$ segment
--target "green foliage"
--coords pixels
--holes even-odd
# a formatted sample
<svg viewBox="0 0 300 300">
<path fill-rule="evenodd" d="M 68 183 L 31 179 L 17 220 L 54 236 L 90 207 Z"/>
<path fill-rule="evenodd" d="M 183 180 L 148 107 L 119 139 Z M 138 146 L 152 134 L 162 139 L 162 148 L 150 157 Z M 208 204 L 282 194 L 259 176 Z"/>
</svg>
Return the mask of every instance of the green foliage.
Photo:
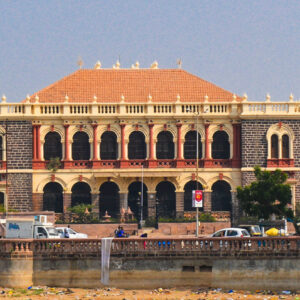
<svg viewBox="0 0 300 300">
<path fill-rule="evenodd" d="M 87 223 L 91 223 L 91 222 L 94 218 L 93 214 L 91 213 L 92 211 L 92 205 L 78 204 L 80 205 L 78 205 L 68 208 L 68 210 L 72 215 L 73 219 L 72 223 L 80 223 L 82 224 Z"/>
<path fill-rule="evenodd" d="M 291 209 L 286 206 L 291 203 L 292 196 L 290 184 L 286 184 L 287 174 L 278 169 L 273 172 L 267 171 L 262 171 L 260 167 L 256 166 L 254 169 L 255 173 L 256 181 L 247 186 L 237 188 L 237 196 L 241 203 L 242 208 L 248 215 L 253 216 L 267 220 L 273 214 L 279 217 L 292 217 L 293 213 Z"/>
<path fill-rule="evenodd" d="M 47 165 L 47 169 L 53 172 L 55 172 L 60 168 L 61 164 L 60 158 L 58 157 L 51 157 L 48 164 Z"/>
<path fill-rule="evenodd" d="M 209 213 L 201 213 L 199 216 L 199 221 L 202 222 L 214 222 L 217 220 Z"/>
<path fill-rule="evenodd" d="M 1 213 L 5 212 L 4 204 L 0 204 L 0 213 Z"/>
</svg>

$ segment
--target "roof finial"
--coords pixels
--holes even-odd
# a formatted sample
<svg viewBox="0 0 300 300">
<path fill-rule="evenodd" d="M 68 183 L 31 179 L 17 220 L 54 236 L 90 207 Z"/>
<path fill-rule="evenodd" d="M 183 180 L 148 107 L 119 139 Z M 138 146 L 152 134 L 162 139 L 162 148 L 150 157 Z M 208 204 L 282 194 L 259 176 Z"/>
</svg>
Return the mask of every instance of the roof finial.
<svg viewBox="0 0 300 300">
<path fill-rule="evenodd" d="M 30 95 L 28 93 L 26 96 L 26 103 L 30 103 Z"/>
<path fill-rule="evenodd" d="M 79 55 L 77 62 L 77 64 L 79 67 L 81 69 L 84 63 L 81 57 Z"/>
<path fill-rule="evenodd" d="M 97 96 L 95 94 L 93 97 L 93 103 L 97 103 Z"/>
<path fill-rule="evenodd" d="M 39 98 L 38 94 L 36 94 L 35 99 L 35 103 L 39 103 Z"/>
<path fill-rule="evenodd" d="M 237 95 L 233 94 L 233 98 L 232 102 L 236 102 L 237 97 L 235 96 Z"/>
<path fill-rule="evenodd" d="M 291 93 L 289 97 L 289 101 L 292 102 L 293 102 L 294 98 L 293 94 Z"/>
<path fill-rule="evenodd" d="M 95 69 L 101 69 L 101 62 L 98 60 L 95 65 L 94 68 Z"/>
<path fill-rule="evenodd" d="M 267 93 L 266 98 L 266 102 L 270 102 L 271 101 L 271 97 L 269 93 Z"/>
<path fill-rule="evenodd" d="M 116 69 L 119 69 L 120 68 L 120 64 L 119 60 L 117 60 L 115 65 Z"/>
<path fill-rule="evenodd" d="M 245 92 L 243 95 L 243 102 L 247 102 L 248 98 L 247 94 Z"/>
<path fill-rule="evenodd" d="M 7 99 L 4 93 L 2 96 L 2 103 L 6 103 L 6 99 Z"/>
<path fill-rule="evenodd" d="M 152 97 L 150 93 L 149 92 L 148 99 L 148 103 L 151 103 L 152 101 Z"/>
<path fill-rule="evenodd" d="M 176 62 L 176 63 L 178 67 L 178 69 L 181 69 L 182 67 L 182 59 L 180 58 L 178 58 Z"/>
<path fill-rule="evenodd" d="M 65 102 L 63 103 L 68 103 L 69 102 L 69 98 L 67 94 L 65 96 Z"/>
<path fill-rule="evenodd" d="M 158 63 L 159 62 L 155 61 L 151 64 L 151 67 L 149 68 L 154 69 L 158 69 Z"/>
<path fill-rule="evenodd" d="M 208 95 L 206 94 L 204 97 L 204 102 L 207 103 L 209 99 Z"/>
<path fill-rule="evenodd" d="M 139 63 L 137 60 L 135 63 L 135 68 L 138 69 L 139 69 L 140 64 Z"/>
<path fill-rule="evenodd" d="M 181 98 L 179 94 L 177 94 L 176 99 L 176 103 L 179 103 Z"/>
<path fill-rule="evenodd" d="M 125 99 L 124 95 L 122 93 L 121 98 L 121 103 L 124 103 Z"/>
</svg>

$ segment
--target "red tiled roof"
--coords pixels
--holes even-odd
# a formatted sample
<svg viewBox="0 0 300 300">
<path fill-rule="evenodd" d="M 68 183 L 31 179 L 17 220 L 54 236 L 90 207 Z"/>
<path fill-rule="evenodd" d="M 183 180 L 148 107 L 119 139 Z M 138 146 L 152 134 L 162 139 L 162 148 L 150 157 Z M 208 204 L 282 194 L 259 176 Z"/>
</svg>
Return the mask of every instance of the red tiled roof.
<svg viewBox="0 0 300 300">
<path fill-rule="evenodd" d="M 127 103 L 139 103 L 146 102 L 149 94 L 152 96 L 152 102 L 176 102 L 177 95 L 180 95 L 180 102 L 203 102 L 206 94 L 209 98 L 209 102 L 231 102 L 233 98 L 233 94 L 217 86 L 183 70 L 177 69 L 81 69 L 65 77 L 31 96 L 30 102 L 35 102 L 35 96 L 38 95 L 40 103 L 64 103 L 66 94 L 70 103 L 84 103 L 93 102 L 95 94 L 97 98 L 97 102 L 117 103 L 121 101 L 121 97 L 123 94 Z M 237 97 L 237 101 L 241 101 L 241 97 Z"/>
</svg>

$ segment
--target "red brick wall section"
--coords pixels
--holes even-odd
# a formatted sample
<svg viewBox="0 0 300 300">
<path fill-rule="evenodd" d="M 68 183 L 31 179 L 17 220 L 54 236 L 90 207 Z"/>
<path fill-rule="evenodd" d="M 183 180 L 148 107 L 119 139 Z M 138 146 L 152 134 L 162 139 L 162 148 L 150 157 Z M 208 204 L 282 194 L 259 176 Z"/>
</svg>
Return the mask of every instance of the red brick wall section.
<svg viewBox="0 0 300 300">
<path fill-rule="evenodd" d="M 68 213 L 68 210 L 67 210 L 70 206 L 71 208 L 71 193 L 64 193 L 63 196 L 63 209 L 65 213 Z"/>
</svg>

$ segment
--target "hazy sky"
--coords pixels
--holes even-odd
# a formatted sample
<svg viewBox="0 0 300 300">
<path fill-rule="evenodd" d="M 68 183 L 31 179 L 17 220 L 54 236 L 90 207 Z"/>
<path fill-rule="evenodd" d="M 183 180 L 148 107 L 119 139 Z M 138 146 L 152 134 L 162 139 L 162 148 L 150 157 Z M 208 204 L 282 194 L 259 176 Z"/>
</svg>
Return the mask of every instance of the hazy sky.
<svg viewBox="0 0 300 300">
<path fill-rule="evenodd" d="M 264 101 L 266 93 L 270 93 L 272 100 L 287 101 L 292 91 L 296 99 L 300 99 L 300 0 L 257 0 L 239 1 L 221 0 L 215 1 L 187 0 L 153 1 L 149 0 L 103 1 L 98 0 L 72 1 L 67 0 L 51 1 L 26 1 L 0 0 L 0 93 L 6 95 L 9 102 L 21 101 L 28 93 L 32 94 L 76 70 L 78 55 L 84 60 L 84 68 L 92 68 L 98 59 L 104 68 L 111 68 L 120 55 L 121 67 L 128 68 L 138 59 L 140 66 L 148 68 L 153 61 L 157 60 L 160 68 L 176 68 L 176 59 L 181 58 L 183 62 L 183 69 L 240 95 L 246 92 L 250 100 Z"/>
</svg>

